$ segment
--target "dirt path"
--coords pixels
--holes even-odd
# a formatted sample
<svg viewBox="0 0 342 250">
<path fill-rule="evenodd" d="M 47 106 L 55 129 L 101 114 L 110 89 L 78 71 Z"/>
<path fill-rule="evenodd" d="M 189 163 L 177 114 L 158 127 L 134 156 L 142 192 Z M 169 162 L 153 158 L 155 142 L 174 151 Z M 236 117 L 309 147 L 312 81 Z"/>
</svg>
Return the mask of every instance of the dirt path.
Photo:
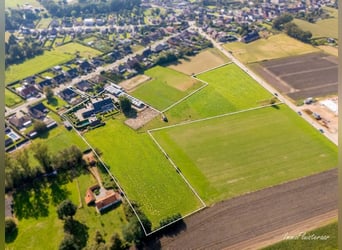
<svg viewBox="0 0 342 250">
<path fill-rule="evenodd" d="M 333 169 L 328 171 L 248 194 L 219 203 L 192 216 L 185 219 L 186 229 L 175 236 L 165 236 L 160 239 L 160 245 L 162 249 L 253 249 L 282 240 L 286 233 L 291 234 L 297 231 L 308 230 L 321 225 L 336 217 L 337 213 L 337 169 Z"/>
</svg>

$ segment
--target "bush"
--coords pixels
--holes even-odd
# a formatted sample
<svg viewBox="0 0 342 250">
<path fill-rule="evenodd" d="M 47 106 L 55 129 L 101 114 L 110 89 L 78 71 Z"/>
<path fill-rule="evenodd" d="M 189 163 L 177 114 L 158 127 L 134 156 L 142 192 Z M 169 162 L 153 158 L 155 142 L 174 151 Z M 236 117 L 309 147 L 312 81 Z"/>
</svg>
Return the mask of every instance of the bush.
<svg viewBox="0 0 342 250">
<path fill-rule="evenodd" d="M 7 217 L 5 219 L 5 232 L 6 236 L 13 234 L 17 229 L 17 225 L 13 218 Z"/>
</svg>

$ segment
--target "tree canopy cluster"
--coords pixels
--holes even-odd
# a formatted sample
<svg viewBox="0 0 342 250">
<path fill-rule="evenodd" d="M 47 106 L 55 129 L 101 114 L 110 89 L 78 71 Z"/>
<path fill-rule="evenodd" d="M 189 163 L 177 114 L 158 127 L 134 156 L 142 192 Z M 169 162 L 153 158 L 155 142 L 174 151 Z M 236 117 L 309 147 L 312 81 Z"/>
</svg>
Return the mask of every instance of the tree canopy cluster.
<svg viewBox="0 0 342 250">
<path fill-rule="evenodd" d="M 113 12 L 119 12 L 125 10 L 131 10 L 135 7 L 139 7 L 142 0 L 104 0 L 100 1 L 80 0 L 76 4 L 72 4 L 58 3 L 52 0 L 41 0 L 41 3 L 48 11 L 53 17 L 59 17 L 59 18 L 67 16 L 68 17 L 74 16 L 74 17 L 83 15 L 87 16 L 92 15 L 105 14 Z"/>
<path fill-rule="evenodd" d="M 26 36 L 23 41 L 19 42 L 17 41 L 16 37 L 12 34 L 11 34 L 8 40 L 5 44 L 5 64 L 6 68 L 10 65 L 14 64 L 18 64 L 23 62 L 27 59 L 29 59 L 42 54 L 45 52 L 39 42 L 35 39 L 31 37 Z"/>
<path fill-rule="evenodd" d="M 303 30 L 294 23 L 290 22 L 285 25 L 284 28 L 285 29 L 287 34 L 292 37 L 301 41 L 305 43 L 310 43 L 310 40 L 312 36 L 312 33 L 309 31 L 305 31 Z"/>
<path fill-rule="evenodd" d="M 282 30 L 283 29 L 285 24 L 291 22 L 293 20 L 293 16 L 291 14 L 285 13 L 283 14 L 278 17 L 274 19 L 273 24 L 273 28 L 278 30 Z"/>
<path fill-rule="evenodd" d="M 36 178 L 45 174 L 51 173 L 52 170 L 65 171 L 72 169 L 82 169 L 84 166 L 84 162 L 82 158 L 82 153 L 79 148 L 73 145 L 70 147 L 62 150 L 55 154 L 51 154 L 45 144 L 37 143 L 33 143 L 30 149 L 39 165 L 33 167 L 30 161 L 29 151 L 26 147 L 12 154 L 6 153 L 5 156 L 5 187 L 7 191 L 32 181 Z"/>
</svg>

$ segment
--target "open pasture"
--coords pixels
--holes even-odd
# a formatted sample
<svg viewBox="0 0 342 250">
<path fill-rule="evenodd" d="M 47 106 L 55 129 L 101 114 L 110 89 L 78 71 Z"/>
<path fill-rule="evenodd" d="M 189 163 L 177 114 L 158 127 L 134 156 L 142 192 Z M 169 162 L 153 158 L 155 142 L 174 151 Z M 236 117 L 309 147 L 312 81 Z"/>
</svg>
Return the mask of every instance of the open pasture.
<svg viewBox="0 0 342 250">
<path fill-rule="evenodd" d="M 276 107 L 268 107 L 184 125 L 153 131 L 152 134 L 160 144 L 200 195 L 206 202 L 211 203 L 238 196 L 242 194 L 258 190 L 329 169 L 337 166 L 337 147 L 294 112 L 284 105 Z"/>
<path fill-rule="evenodd" d="M 187 95 L 202 85 L 199 81 L 179 72 L 172 69 L 159 66 L 157 66 L 145 71 L 145 76 L 146 75 L 152 79 L 138 86 L 131 94 L 139 99 L 140 99 L 155 108 L 162 110 L 166 108 Z"/>
<path fill-rule="evenodd" d="M 283 59 L 273 60 L 261 63 L 262 68 L 256 67 L 258 73 L 277 89 L 295 100 L 303 99 L 309 97 L 319 97 L 337 93 L 338 85 L 338 62 L 336 57 L 321 53 L 313 53 L 311 54 Z"/>
<path fill-rule="evenodd" d="M 231 51 L 233 55 L 242 62 L 245 63 L 261 62 L 261 61 L 287 57 L 306 54 L 307 53 L 318 52 L 319 49 L 307 44 L 301 42 L 284 34 L 279 34 L 268 37 L 267 39 L 262 38 L 255 41 L 247 44 L 240 42 L 236 42 L 225 44 L 224 47 L 227 51 Z"/>
<path fill-rule="evenodd" d="M 176 124 L 181 122 L 214 116 L 237 111 L 269 104 L 269 101 L 273 96 L 236 65 L 234 64 L 229 64 L 222 67 L 204 73 L 196 76 L 197 78 L 209 83 L 206 87 L 175 106 L 166 112 L 169 122 L 168 124 Z M 149 123 L 148 128 L 153 128 L 167 125 L 161 122 L 159 118 Z"/>
<path fill-rule="evenodd" d="M 330 7 L 323 7 L 323 9 L 327 12 L 328 12 L 331 17 L 330 18 L 318 20 L 316 23 L 312 23 L 302 20 L 298 19 L 294 19 L 294 22 L 301 28 L 306 31 L 310 31 L 312 33 L 313 37 L 313 38 L 318 37 L 325 37 L 329 38 L 329 37 L 333 38 L 338 39 L 338 10 Z"/>
<path fill-rule="evenodd" d="M 168 67 L 183 73 L 189 75 L 197 74 L 204 71 L 221 65 L 229 62 L 229 59 L 223 55 L 220 51 L 215 48 L 211 48 L 205 50 L 194 56 L 183 59 L 180 60 L 175 63 L 170 64 Z"/>
<path fill-rule="evenodd" d="M 137 133 L 118 120 L 107 120 L 105 126 L 93 130 L 86 133 L 85 137 L 90 144 L 95 148 L 99 148 L 102 153 L 101 157 L 120 184 L 128 198 L 137 202 L 147 217 L 152 223 L 152 229 L 158 227 L 160 220 L 172 215 L 179 213 L 183 216 L 194 211 L 202 206 L 199 200 L 172 166 L 146 133 Z"/>
<path fill-rule="evenodd" d="M 5 72 L 5 83 L 8 84 L 20 80 L 38 73 L 48 69 L 52 67 L 66 62 L 74 58 L 75 56 L 71 54 L 62 53 L 58 51 L 45 51 L 43 55 L 38 56 L 32 59 L 28 60 L 23 63 L 15 65 L 10 66 Z"/>
</svg>

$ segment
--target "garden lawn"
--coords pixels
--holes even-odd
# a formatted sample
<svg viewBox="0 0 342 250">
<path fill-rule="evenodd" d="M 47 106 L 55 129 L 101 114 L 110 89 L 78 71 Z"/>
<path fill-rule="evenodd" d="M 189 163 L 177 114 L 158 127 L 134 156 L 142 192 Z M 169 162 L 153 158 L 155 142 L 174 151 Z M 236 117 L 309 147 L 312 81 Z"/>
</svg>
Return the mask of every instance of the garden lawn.
<svg viewBox="0 0 342 250">
<path fill-rule="evenodd" d="M 32 141 L 37 142 L 46 143 L 51 154 L 52 153 L 56 153 L 59 151 L 74 145 L 78 146 L 82 152 L 88 148 L 86 144 L 78 134 L 73 130 L 68 130 L 64 127 L 62 122 L 58 115 L 55 114 L 51 112 L 48 115 L 58 123 L 58 126 L 50 130 L 46 133 Z"/>
<path fill-rule="evenodd" d="M 12 107 L 23 102 L 23 100 L 17 95 L 5 88 L 5 105 L 8 107 Z"/>
<path fill-rule="evenodd" d="M 109 168 L 113 175 L 116 177 L 128 198 L 137 202 L 147 217 L 152 223 L 152 228 L 158 227 L 160 220 L 177 213 L 185 215 L 201 207 L 200 202 L 164 156 L 146 133 L 137 133 L 128 127 L 122 124 L 121 120 L 108 120 L 104 126 L 88 132 L 85 134 L 85 138 L 94 148 L 98 148 L 103 153 L 101 157 Z"/>
<path fill-rule="evenodd" d="M 320 236 L 328 236 L 327 240 L 304 240 L 299 237 L 299 239 L 291 240 L 284 240 L 278 243 L 268 247 L 262 249 L 265 250 L 288 250 L 299 249 L 322 250 L 338 250 L 338 224 L 339 223 L 335 222 L 328 225 L 311 231 L 306 233 L 307 237 L 311 235 Z"/>
<path fill-rule="evenodd" d="M 188 94 L 192 92 L 196 89 L 203 85 L 203 84 L 196 80 L 184 74 L 179 72 L 172 69 L 159 66 L 153 68 L 146 71 L 145 72 L 146 75 L 152 78 L 151 80 L 144 83 L 137 87 L 132 93 L 132 95 L 141 100 L 147 103 L 157 109 L 162 110 L 168 107 Z"/>
<path fill-rule="evenodd" d="M 227 65 L 205 73 L 196 76 L 198 78 L 207 82 L 209 86 L 207 86 L 184 101 L 178 104 L 166 112 L 166 115 L 169 121 L 168 124 L 176 124 L 183 121 L 192 120 L 214 116 L 260 106 L 264 104 L 268 104 L 270 100 L 273 96 L 247 74 L 234 64 L 229 64 Z M 153 128 L 163 126 L 165 126 L 165 123 L 161 122 L 159 118 L 150 123 L 147 128 Z"/>
<path fill-rule="evenodd" d="M 37 189 L 26 189 L 18 192 L 14 196 L 15 203 L 14 208 L 16 212 L 18 220 L 18 234 L 16 238 L 13 242 L 6 244 L 7 249 L 33 249 L 37 250 L 54 249 L 58 249 L 59 244 L 64 237 L 63 226 L 63 222 L 57 218 L 57 207 L 59 203 L 65 199 L 70 199 L 75 205 L 80 206 L 80 198 L 83 206 L 79 207 L 74 218 L 75 219 L 88 227 L 88 246 L 94 243 L 96 230 L 99 230 L 106 241 L 109 242 L 111 236 L 115 233 L 121 234 L 121 227 L 125 225 L 126 221 L 122 205 L 100 216 L 95 210 L 95 207 L 88 207 L 83 200 L 88 187 L 96 183 L 94 178 L 89 174 L 83 174 L 72 181 L 68 181 L 60 175 L 59 180 L 55 179 L 49 183 L 42 185 Z"/>
<path fill-rule="evenodd" d="M 205 201 L 212 203 L 275 185 L 323 171 L 337 166 L 337 147 L 294 112 L 284 105 L 276 107 L 267 107 L 214 119 L 161 130 L 153 132 L 154 136 L 164 149 Z"/>
<path fill-rule="evenodd" d="M 57 96 L 54 96 L 50 101 L 49 104 L 47 100 L 42 101 L 44 102 L 42 103 L 48 108 L 56 112 L 61 108 L 69 104 L 61 98 Z"/>
<path fill-rule="evenodd" d="M 303 43 L 295 39 L 290 37 L 285 34 L 278 34 L 269 37 L 266 39 L 262 38 L 248 44 L 239 42 L 228 43 L 223 46 L 227 51 L 231 51 L 233 55 L 240 61 L 244 63 L 251 63 L 280 58 L 299 55 L 315 52 L 317 52 L 320 50 L 308 44 Z"/>
</svg>

